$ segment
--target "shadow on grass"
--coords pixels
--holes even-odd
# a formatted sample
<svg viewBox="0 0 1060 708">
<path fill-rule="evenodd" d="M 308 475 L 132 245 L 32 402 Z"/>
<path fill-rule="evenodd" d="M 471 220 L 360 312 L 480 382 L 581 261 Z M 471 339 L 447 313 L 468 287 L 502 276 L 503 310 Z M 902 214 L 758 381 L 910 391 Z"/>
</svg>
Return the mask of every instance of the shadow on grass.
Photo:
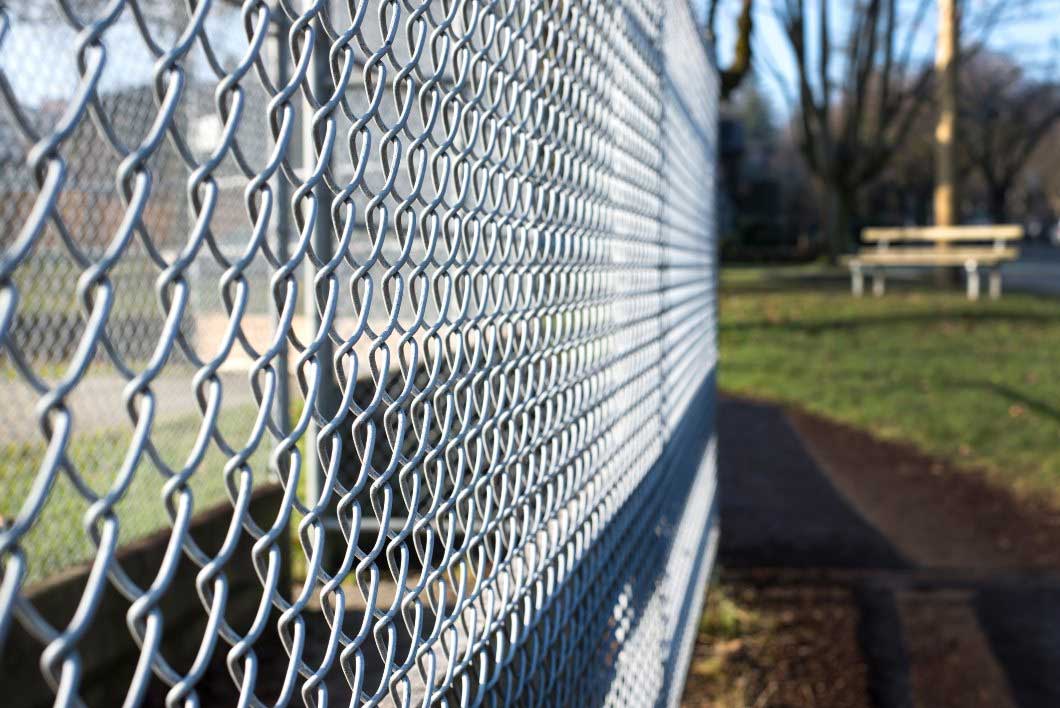
<svg viewBox="0 0 1060 708">
<path fill-rule="evenodd" d="M 813 292 L 817 291 L 838 292 L 849 292 L 850 284 L 848 275 L 805 275 L 801 276 L 781 275 L 741 282 L 722 279 L 721 290 L 723 294 L 766 294 L 791 291 L 796 292 Z"/>
<path fill-rule="evenodd" d="M 971 324 L 982 324 L 996 322 L 1005 322 L 1027 324 L 1060 324 L 1060 314 L 1055 315 L 1027 312 L 966 310 L 953 312 L 907 312 L 876 316 L 854 315 L 842 318 L 821 320 L 802 319 L 775 321 L 759 319 L 723 324 L 719 327 L 722 332 L 734 332 L 764 330 L 784 330 L 789 332 L 815 334 L 832 331 L 846 331 L 906 324 L 938 324 L 943 320 L 950 322 L 956 321 Z"/>
<path fill-rule="evenodd" d="M 766 269 L 728 267 L 724 269 L 720 287 L 722 294 L 733 295 L 773 294 L 786 292 L 797 293 L 833 293 L 851 295 L 851 279 L 848 271 L 839 269 L 813 272 L 770 272 Z M 886 293 L 883 298 L 898 293 L 946 294 L 963 295 L 965 291 L 963 276 L 954 280 L 941 283 L 935 279 L 933 271 L 928 268 L 915 271 L 886 272 Z M 866 300 L 873 297 L 870 293 L 872 274 L 866 274 Z M 1033 293 L 1049 297 L 1048 293 Z"/>
<path fill-rule="evenodd" d="M 1044 401 L 1032 397 L 1016 389 L 1006 385 L 988 381 L 979 381 L 967 379 L 957 379 L 947 383 L 949 387 L 967 389 L 976 389 L 997 395 L 1023 407 L 1032 412 L 1060 423 L 1060 409 Z"/>
<path fill-rule="evenodd" d="M 750 269 L 729 268 L 723 273 L 721 289 L 724 294 L 765 294 L 781 292 L 822 292 L 851 293 L 851 275 L 846 269 L 833 269 L 804 272 L 779 270 L 771 272 L 767 269 Z M 886 277 L 887 292 L 909 292 L 964 293 L 963 283 L 940 284 L 930 275 L 930 271 L 906 272 L 887 272 Z M 865 297 L 871 297 L 867 292 Z"/>
</svg>

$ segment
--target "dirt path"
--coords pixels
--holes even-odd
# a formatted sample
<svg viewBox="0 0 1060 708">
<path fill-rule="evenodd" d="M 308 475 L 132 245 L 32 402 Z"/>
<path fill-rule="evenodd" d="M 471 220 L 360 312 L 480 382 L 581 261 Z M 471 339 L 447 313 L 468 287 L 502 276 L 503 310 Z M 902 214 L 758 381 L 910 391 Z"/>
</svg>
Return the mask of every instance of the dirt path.
<svg viewBox="0 0 1060 708">
<path fill-rule="evenodd" d="M 763 659 L 735 664 L 731 672 L 746 686 L 767 687 L 743 696 L 748 704 L 804 706 L 852 705 L 952 707 L 962 706 L 1060 706 L 1060 515 L 990 486 L 983 477 L 953 467 L 912 450 L 805 413 L 745 399 L 722 398 L 719 417 L 722 542 L 719 555 L 724 583 L 767 617 L 777 609 L 769 594 L 800 587 L 810 598 L 793 604 L 759 653 L 763 657 L 805 656 L 815 646 L 846 646 L 851 640 L 850 623 L 813 620 L 842 597 L 850 597 L 857 614 L 856 641 L 861 654 L 842 653 L 825 663 L 795 659 L 813 670 L 801 671 Z M 846 692 L 840 701 L 825 689 L 863 674 L 868 677 L 862 703 Z M 710 705 L 702 694 L 712 689 L 692 675 L 686 705 Z M 700 666 L 719 660 L 716 640 L 697 649 Z M 806 619 L 795 616 L 817 605 Z"/>
<path fill-rule="evenodd" d="M 826 476 L 861 516 L 884 534 L 906 558 L 918 566 L 993 571 L 1021 569 L 1060 570 L 1060 514 L 1043 506 L 1036 506 L 986 482 L 984 477 L 928 456 L 907 446 L 878 440 L 866 433 L 798 410 L 790 410 L 785 414 Z"/>
</svg>

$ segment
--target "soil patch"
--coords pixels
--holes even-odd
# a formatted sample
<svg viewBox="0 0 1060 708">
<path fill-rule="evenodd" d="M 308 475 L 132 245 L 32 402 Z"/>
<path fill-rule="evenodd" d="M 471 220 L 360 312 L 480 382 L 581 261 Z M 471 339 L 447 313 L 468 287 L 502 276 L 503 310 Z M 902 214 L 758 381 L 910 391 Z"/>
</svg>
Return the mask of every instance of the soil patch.
<svg viewBox="0 0 1060 708">
<path fill-rule="evenodd" d="M 859 612 L 855 598 L 847 588 L 824 585 L 775 586 L 767 587 L 734 579 L 712 587 L 690 669 L 683 707 L 744 708 L 755 706 L 866 708 L 870 706 L 867 669 L 858 645 Z"/>
</svg>

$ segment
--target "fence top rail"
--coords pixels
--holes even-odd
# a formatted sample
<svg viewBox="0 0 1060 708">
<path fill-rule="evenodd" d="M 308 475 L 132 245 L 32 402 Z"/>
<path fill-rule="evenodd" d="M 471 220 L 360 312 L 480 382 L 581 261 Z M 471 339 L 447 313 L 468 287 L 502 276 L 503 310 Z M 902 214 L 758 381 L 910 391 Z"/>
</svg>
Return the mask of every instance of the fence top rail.
<svg viewBox="0 0 1060 708">
<path fill-rule="evenodd" d="M 956 242 L 991 241 L 1015 241 L 1023 238 L 1023 226 L 1016 224 L 1005 224 L 1001 225 L 991 225 L 904 227 L 870 227 L 862 230 L 862 241 L 870 243 L 889 241 Z"/>
</svg>

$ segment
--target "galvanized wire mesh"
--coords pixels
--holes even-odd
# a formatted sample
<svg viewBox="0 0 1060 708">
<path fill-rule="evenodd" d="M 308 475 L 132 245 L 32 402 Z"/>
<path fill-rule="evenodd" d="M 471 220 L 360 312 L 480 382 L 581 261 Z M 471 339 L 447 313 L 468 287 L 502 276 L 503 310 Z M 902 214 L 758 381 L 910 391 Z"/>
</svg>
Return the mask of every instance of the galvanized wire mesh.
<svg viewBox="0 0 1060 708">
<path fill-rule="evenodd" d="M 112 600 L 122 604 L 131 652 L 124 695 L 102 703 L 233 704 L 646 704 L 675 701 L 711 551 L 713 371 L 716 358 L 713 171 L 716 79 L 685 0 L 383 0 L 174 3 L 144 0 L 9 0 L 0 7 L 0 346 L 2 398 L 0 647 L 17 630 L 37 643 L 41 676 L 61 706 L 79 703 L 94 681 L 84 638 Z M 61 572 L 77 589 L 64 615 L 43 611 L 39 591 Z M 128 545 L 149 536 L 167 551 L 151 568 L 130 568 Z M 203 625 L 174 626 L 169 599 L 198 594 Z M 224 515 L 224 542 L 204 543 L 195 524 L 204 510 Z M 280 502 L 266 519 L 251 512 L 252 497 L 278 485 Z M 245 622 L 234 606 L 249 583 L 255 600 Z M 174 636 L 195 647 L 186 658 L 172 648 Z M 248 559 L 256 578 L 236 574 L 240 558 Z M 180 564 L 194 567 L 194 582 L 177 575 Z"/>
</svg>

